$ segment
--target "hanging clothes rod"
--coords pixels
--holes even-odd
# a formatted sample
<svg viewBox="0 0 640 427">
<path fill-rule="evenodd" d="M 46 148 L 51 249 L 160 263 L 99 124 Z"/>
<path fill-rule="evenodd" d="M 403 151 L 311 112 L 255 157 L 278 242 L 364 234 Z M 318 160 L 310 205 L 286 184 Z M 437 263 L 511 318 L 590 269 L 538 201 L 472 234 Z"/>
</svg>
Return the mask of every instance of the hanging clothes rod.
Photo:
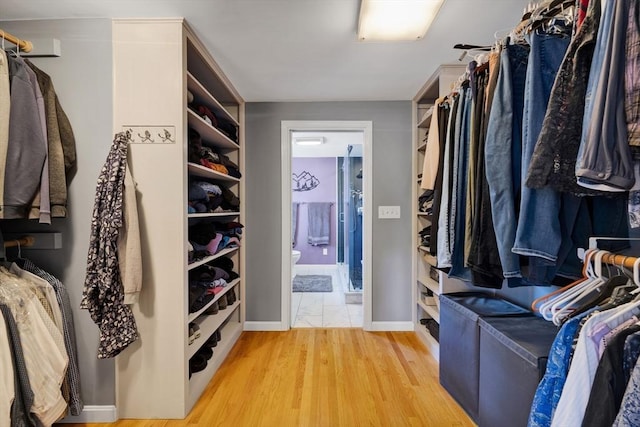
<svg viewBox="0 0 640 427">
<path fill-rule="evenodd" d="M 8 240 L 4 242 L 4 247 L 28 247 L 32 246 L 35 242 L 35 238 L 32 236 L 26 236 L 20 239 Z"/>
<path fill-rule="evenodd" d="M 11 42 L 12 44 L 16 45 L 21 52 L 30 52 L 33 48 L 32 42 L 25 40 L 20 39 L 0 29 L 0 37 L 7 41 Z"/>
<path fill-rule="evenodd" d="M 602 261 L 603 263 L 615 266 L 622 266 L 633 270 L 634 265 L 638 258 L 638 257 L 612 253 L 608 253 L 603 256 Z M 607 237 L 593 236 L 589 238 L 589 250 L 602 250 L 598 245 L 598 241 L 619 241 L 636 242 L 640 241 L 640 238 L 615 238 Z M 578 250 L 578 258 L 584 261 L 586 257 L 587 250 L 580 248 Z"/>
<path fill-rule="evenodd" d="M 602 259 L 602 262 L 611 265 L 621 267 L 619 266 L 623 266 L 629 269 L 633 269 L 634 265 L 637 260 L 637 257 L 621 255 L 619 254 L 605 254 Z"/>
</svg>

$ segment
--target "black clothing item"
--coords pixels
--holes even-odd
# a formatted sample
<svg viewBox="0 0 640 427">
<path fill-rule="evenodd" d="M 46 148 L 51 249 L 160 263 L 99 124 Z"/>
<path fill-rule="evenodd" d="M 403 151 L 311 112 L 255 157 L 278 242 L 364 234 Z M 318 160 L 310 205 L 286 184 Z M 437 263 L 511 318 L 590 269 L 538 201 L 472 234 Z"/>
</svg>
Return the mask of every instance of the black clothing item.
<svg viewBox="0 0 640 427">
<path fill-rule="evenodd" d="M 418 210 L 421 212 L 426 212 L 428 208 L 432 206 L 433 199 L 434 195 L 434 191 L 430 189 L 427 189 L 419 196 L 418 201 Z"/>
<path fill-rule="evenodd" d="M 606 347 L 598 365 L 592 385 L 591 391 L 582 424 L 583 427 L 609 427 L 613 424 L 618 413 L 626 388 L 626 382 L 623 368 L 624 348 L 625 341 L 628 336 L 640 330 L 640 326 L 632 325 L 615 335 Z"/>
<path fill-rule="evenodd" d="M 450 112 L 451 111 L 448 100 L 444 100 L 437 108 L 438 129 L 439 133 L 438 137 L 439 141 L 439 158 L 438 165 L 434 187 L 434 199 L 432 205 L 432 234 L 435 238 L 429 242 L 430 254 L 437 257 L 437 245 L 438 219 L 440 211 L 442 194 L 443 181 L 444 159 L 447 130 Z"/>
<path fill-rule="evenodd" d="M 193 285 L 189 284 L 189 313 L 193 313 L 198 311 L 205 307 L 209 302 L 215 298 L 215 294 L 209 294 L 207 291 L 207 287 L 197 285 Z"/>
<path fill-rule="evenodd" d="M 195 130 L 189 127 L 188 132 L 188 162 L 198 164 L 200 164 L 200 153 L 202 149 L 202 142 L 200 134 Z"/>
<path fill-rule="evenodd" d="M 477 159 L 476 164 L 474 214 L 472 218 L 471 247 L 467 262 L 470 268 L 474 286 L 498 289 L 502 287 L 503 275 L 493 223 L 488 182 L 486 177 L 484 157 L 486 141 L 486 134 L 488 117 L 485 113 L 487 90 L 489 79 L 488 64 L 476 68 L 475 90 L 476 98 L 474 102 L 474 126 L 472 130 L 475 134 Z"/>
<path fill-rule="evenodd" d="M 542 188 L 547 186 L 561 192 L 567 192 L 580 196 L 602 194 L 602 192 L 577 185 L 575 170 L 579 146 L 581 141 L 585 98 L 601 15 L 601 0 L 591 0 L 584 21 L 572 39 L 555 79 L 543 123 L 528 170 L 526 185 L 531 188 Z"/>
</svg>

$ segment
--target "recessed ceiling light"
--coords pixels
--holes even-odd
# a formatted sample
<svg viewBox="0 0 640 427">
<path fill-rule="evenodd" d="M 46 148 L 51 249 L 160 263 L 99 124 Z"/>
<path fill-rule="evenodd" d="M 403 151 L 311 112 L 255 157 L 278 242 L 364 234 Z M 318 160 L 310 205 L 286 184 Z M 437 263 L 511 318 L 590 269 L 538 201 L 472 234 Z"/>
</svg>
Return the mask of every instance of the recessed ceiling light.
<svg viewBox="0 0 640 427">
<path fill-rule="evenodd" d="M 325 143 L 324 137 L 296 137 L 298 138 L 294 138 L 294 143 L 297 145 L 304 145 L 308 146 L 315 145 L 320 145 Z"/>
<path fill-rule="evenodd" d="M 444 0 L 362 0 L 361 4 L 358 27 L 358 39 L 362 41 L 417 40 L 422 38 L 438 12 Z"/>
</svg>

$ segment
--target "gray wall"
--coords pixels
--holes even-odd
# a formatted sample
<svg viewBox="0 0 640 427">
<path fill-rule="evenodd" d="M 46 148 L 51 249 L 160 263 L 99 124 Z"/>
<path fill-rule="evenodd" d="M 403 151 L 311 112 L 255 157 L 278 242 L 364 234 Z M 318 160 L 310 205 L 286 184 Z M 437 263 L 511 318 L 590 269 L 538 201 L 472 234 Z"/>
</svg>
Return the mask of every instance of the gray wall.
<svg viewBox="0 0 640 427">
<path fill-rule="evenodd" d="M 372 279 L 372 321 L 410 321 L 412 316 L 411 291 L 411 221 L 411 188 L 412 148 L 411 101 L 390 102 L 247 103 L 246 108 L 246 163 L 245 167 L 246 187 L 246 220 L 247 234 L 245 239 L 247 263 L 246 272 L 246 321 L 280 321 L 281 305 L 281 247 L 281 120 L 344 120 L 373 121 L 373 208 L 376 214 L 378 205 L 400 205 L 402 216 L 401 220 L 379 220 L 375 215 L 373 220 Z"/>
<path fill-rule="evenodd" d="M 60 231 L 63 236 L 63 249 L 54 251 L 23 251 L 23 256 L 29 258 L 62 280 L 68 289 L 74 311 L 81 377 L 82 394 L 85 404 L 96 405 L 111 405 L 115 403 L 115 373 L 113 360 L 99 361 L 96 357 L 98 330 L 86 311 L 79 309 L 85 272 L 92 209 L 97 177 L 106 158 L 112 139 L 112 68 L 111 21 L 104 19 L 71 19 L 63 20 L 0 22 L 0 28 L 23 39 L 56 38 L 61 40 L 62 56 L 58 58 L 31 58 L 32 62 L 51 76 L 60 101 L 72 124 L 76 140 L 77 160 L 77 171 L 69 186 L 69 213 L 67 219 L 56 219 L 51 226 L 40 225 L 33 221 L 1 221 L 0 226 L 4 232 L 20 230 L 37 231 Z"/>
</svg>

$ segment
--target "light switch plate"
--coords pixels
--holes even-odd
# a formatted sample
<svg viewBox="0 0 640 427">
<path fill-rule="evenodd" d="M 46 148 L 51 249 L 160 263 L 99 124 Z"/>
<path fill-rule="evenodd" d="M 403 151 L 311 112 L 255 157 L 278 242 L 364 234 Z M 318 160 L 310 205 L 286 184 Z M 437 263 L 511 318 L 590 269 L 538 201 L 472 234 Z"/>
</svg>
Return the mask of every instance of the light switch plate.
<svg viewBox="0 0 640 427">
<path fill-rule="evenodd" d="M 400 206 L 379 206 L 378 209 L 378 218 L 381 219 L 397 219 L 401 217 L 400 208 Z"/>
</svg>

